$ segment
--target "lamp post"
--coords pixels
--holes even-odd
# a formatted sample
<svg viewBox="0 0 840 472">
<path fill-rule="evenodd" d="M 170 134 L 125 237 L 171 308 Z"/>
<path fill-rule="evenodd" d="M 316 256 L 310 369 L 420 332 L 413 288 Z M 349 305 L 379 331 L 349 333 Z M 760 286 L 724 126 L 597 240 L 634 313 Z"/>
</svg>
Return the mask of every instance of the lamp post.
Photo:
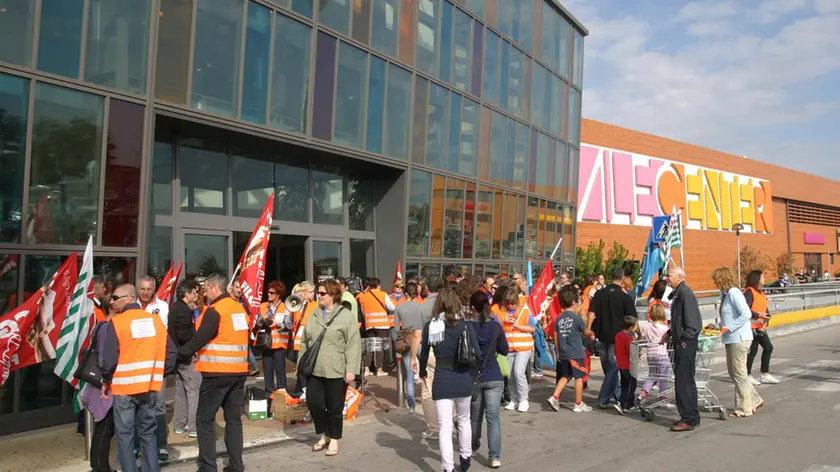
<svg viewBox="0 0 840 472">
<path fill-rule="evenodd" d="M 730 229 L 736 232 L 737 250 L 737 267 L 738 283 L 740 288 L 741 282 L 741 272 L 740 249 L 740 232 L 744 230 L 744 226 L 740 223 L 735 223 Z"/>
</svg>

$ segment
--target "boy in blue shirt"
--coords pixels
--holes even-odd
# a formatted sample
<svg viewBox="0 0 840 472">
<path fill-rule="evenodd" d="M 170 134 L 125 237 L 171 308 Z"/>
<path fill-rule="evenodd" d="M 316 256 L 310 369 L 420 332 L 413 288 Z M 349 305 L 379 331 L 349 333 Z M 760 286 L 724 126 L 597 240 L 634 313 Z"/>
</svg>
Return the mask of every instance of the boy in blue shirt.
<svg viewBox="0 0 840 472">
<path fill-rule="evenodd" d="M 553 394 L 547 401 L 555 411 L 560 411 L 560 395 L 570 380 L 574 378 L 575 404 L 573 412 L 588 412 L 593 410 L 582 401 L 583 393 L 583 380 L 587 373 L 585 369 L 585 352 L 583 344 L 583 336 L 591 334 L 586 328 L 586 322 L 571 309 L 577 299 L 577 295 L 572 288 L 567 286 L 561 289 L 558 295 L 563 312 L 556 320 L 555 329 L 555 345 L 557 349 L 557 377 L 558 381 Z"/>
</svg>

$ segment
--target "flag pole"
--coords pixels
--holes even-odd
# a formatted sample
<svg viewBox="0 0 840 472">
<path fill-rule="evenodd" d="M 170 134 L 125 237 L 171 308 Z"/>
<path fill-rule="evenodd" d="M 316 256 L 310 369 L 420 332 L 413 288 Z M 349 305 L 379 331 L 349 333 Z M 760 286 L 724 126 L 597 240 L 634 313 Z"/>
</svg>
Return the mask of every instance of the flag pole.
<svg viewBox="0 0 840 472">
<path fill-rule="evenodd" d="M 553 260 L 555 254 L 559 248 L 563 240 L 563 237 L 561 237 L 557 243 L 549 258 L 547 259 L 552 260 Z"/>
<path fill-rule="evenodd" d="M 682 232 L 681 217 L 681 209 L 677 214 L 677 221 L 678 225 L 677 227 L 680 232 L 680 248 L 681 266 L 685 271 L 685 265 L 684 246 L 685 242 L 684 237 L 684 233 Z"/>
</svg>

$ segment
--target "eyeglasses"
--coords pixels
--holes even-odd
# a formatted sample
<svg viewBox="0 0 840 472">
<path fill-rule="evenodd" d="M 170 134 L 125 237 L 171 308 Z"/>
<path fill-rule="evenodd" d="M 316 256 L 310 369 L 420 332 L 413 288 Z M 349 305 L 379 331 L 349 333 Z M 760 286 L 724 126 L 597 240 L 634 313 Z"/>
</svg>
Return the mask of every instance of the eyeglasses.
<svg viewBox="0 0 840 472">
<path fill-rule="evenodd" d="M 275 291 L 270 291 L 272 290 L 268 291 L 268 294 L 272 295 L 276 295 L 278 293 Z"/>
<path fill-rule="evenodd" d="M 319 291 L 316 293 L 320 296 L 324 296 L 328 295 L 328 292 L 324 291 Z"/>
</svg>

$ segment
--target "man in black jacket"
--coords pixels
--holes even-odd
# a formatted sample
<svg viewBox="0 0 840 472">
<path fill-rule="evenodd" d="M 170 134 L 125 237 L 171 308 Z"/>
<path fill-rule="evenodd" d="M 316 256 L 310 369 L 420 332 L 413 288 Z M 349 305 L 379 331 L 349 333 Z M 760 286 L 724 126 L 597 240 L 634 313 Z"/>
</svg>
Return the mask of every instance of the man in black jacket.
<svg viewBox="0 0 840 472">
<path fill-rule="evenodd" d="M 175 388 L 174 413 L 174 434 L 181 434 L 188 433 L 189 437 L 197 438 L 196 417 L 201 376 L 195 369 L 193 356 L 179 358 L 177 366 Z M 182 280 L 176 288 L 177 301 L 170 307 L 168 332 L 170 336 L 179 348 L 189 342 L 195 336 L 195 324 L 194 311 L 198 296 L 198 284 L 192 280 Z"/>
<path fill-rule="evenodd" d="M 698 398 L 695 376 L 695 366 L 699 335 L 702 329 L 702 318 L 695 294 L 685 283 L 686 274 L 682 267 L 672 267 L 668 273 L 668 284 L 673 290 L 671 297 L 671 326 L 670 335 L 671 341 L 674 346 L 674 364 L 676 403 L 681 418 L 670 430 L 677 432 L 690 431 L 700 424 L 700 418 L 697 406 Z"/>
</svg>

